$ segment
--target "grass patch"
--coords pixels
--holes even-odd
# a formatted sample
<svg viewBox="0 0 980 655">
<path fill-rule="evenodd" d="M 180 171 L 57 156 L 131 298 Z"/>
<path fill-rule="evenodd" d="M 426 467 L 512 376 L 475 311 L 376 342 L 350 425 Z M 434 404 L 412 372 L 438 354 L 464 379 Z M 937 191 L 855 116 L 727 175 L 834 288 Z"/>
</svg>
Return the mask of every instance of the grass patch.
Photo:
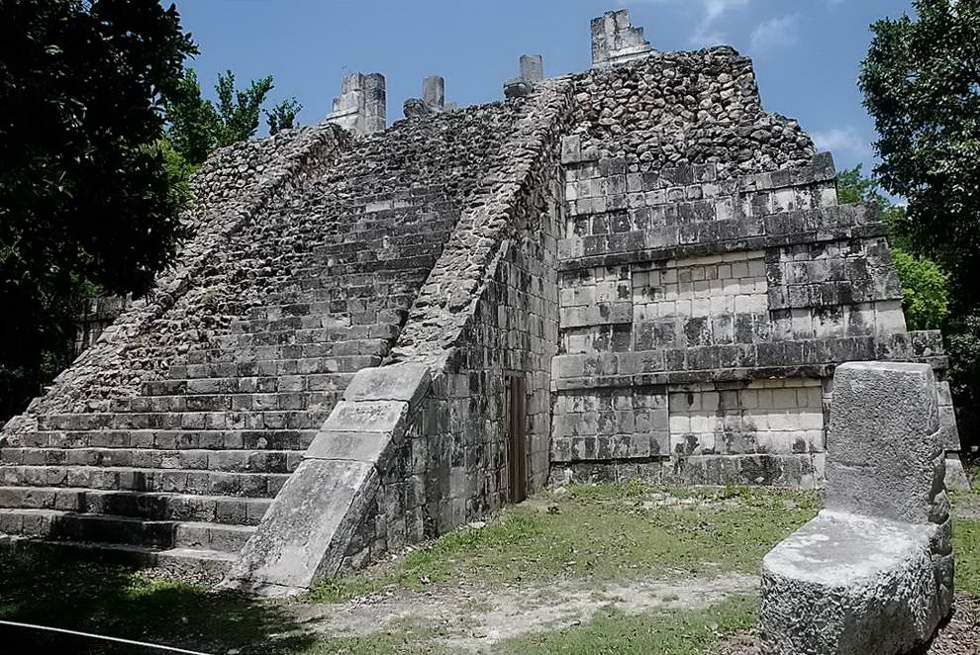
<svg viewBox="0 0 980 655">
<path fill-rule="evenodd" d="M 954 520 L 953 529 L 954 533 L 955 571 L 955 587 L 957 591 L 980 596 L 980 521 L 974 520 Z"/>
<path fill-rule="evenodd" d="M 439 628 L 404 621 L 392 623 L 386 630 L 362 637 L 357 637 L 326 639 L 303 651 L 303 655 L 452 655 L 454 651 L 437 643 L 437 639 L 444 634 Z"/>
<path fill-rule="evenodd" d="M 357 574 L 322 585 L 308 596 L 315 602 L 339 602 L 390 585 L 418 589 L 435 582 L 468 579 L 490 584 L 516 584 L 523 581 L 583 578 L 606 580 L 643 574 L 665 578 L 710 572 L 756 572 L 760 559 L 771 547 L 816 514 L 820 504 L 815 494 L 745 488 L 660 490 L 637 483 L 622 485 L 574 486 L 562 493 L 546 492 L 519 506 L 507 508 L 483 528 L 458 530 L 421 549 L 412 552 L 381 574 Z"/>
<path fill-rule="evenodd" d="M 502 643 L 495 652 L 517 655 L 633 655 L 700 655 L 719 643 L 722 637 L 733 632 L 751 628 L 757 620 L 759 602 L 753 597 L 735 597 L 703 610 L 676 610 L 637 615 L 628 615 L 612 610 L 601 611 L 591 623 L 554 632 L 527 636 Z"/>
</svg>

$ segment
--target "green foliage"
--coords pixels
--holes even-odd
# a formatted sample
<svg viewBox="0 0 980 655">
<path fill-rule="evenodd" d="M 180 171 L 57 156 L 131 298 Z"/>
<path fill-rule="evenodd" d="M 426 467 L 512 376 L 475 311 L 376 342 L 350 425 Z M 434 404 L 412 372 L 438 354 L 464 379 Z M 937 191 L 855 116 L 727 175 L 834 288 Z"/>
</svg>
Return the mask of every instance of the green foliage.
<svg viewBox="0 0 980 655">
<path fill-rule="evenodd" d="M 219 76 L 215 89 L 218 97 L 217 110 L 219 119 L 217 136 L 218 146 L 223 147 L 253 137 L 259 127 L 261 107 L 273 86 L 273 78 L 269 76 L 251 82 L 246 90 L 235 90 L 235 75 L 229 70 Z"/>
<path fill-rule="evenodd" d="M 881 161 L 874 171 L 885 189 L 908 200 L 907 237 L 913 253 L 934 258 L 950 275 L 954 313 L 964 315 L 980 306 L 980 212 L 980 26 L 980 3 L 951 0 L 914 0 L 917 18 L 883 19 L 872 26 L 874 37 L 859 78 L 866 106 L 875 121 L 880 138 L 876 144 Z"/>
<path fill-rule="evenodd" d="M 191 178 L 198 168 L 190 164 L 173 146 L 167 138 L 160 138 L 151 147 L 157 151 L 163 159 L 165 168 L 169 182 L 169 191 L 173 204 L 182 209 L 189 207 L 193 199 L 193 195 L 191 187 Z"/>
<path fill-rule="evenodd" d="M 889 227 L 893 259 L 903 290 L 903 306 L 909 330 L 939 329 L 945 322 L 949 314 L 948 275 L 934 260 L 910 254 L 909 226 L 905 208 L 896 205 L 880 192 L 880 187 L 874 179 L 862 175 L 862 165 L 839 173 L 837 181 L 839 201 L 843 203 L 876 203 L 881 211 L 883 220 Z"/>
<path fill-rule="evenodd" d="M 0 416 L 9 415 L 40 390 L 45 366 L 58 367 L 68 359 L 77 302 L 90 284 L 115 294 L 143 293 L 151 286 L 155 273 L 172 262 L 184 231 L 179 221 L 180 193 L 173 193 L 165 153 L 153 145 L 163 136 L 163 100 L 176 91 L 184 58 L 195 50 L 190 37 L 182 32 L 178 13 L 154 3 L 113 0 L 25 0 L 4 4 L 4 19 L 0 23 L 0 206 L 0 305 L 5 311 L 0 328 Z"/>
<path fill-rule="evenodd" d="M 178 91 L 168 98 L 166 109 L 168 126 L 167 135 L 175 150 L 191 165 L 198 166 L 215 150 L 253 137 L 259 128 L 261 108 L 274 86 L 271 75 L 251 82 L 246 89 L 235 89 L 235 75 L 230 70 L 219 76 L 215 89 L 217 104 L 204 98 L 196 72 L 188 68 L 179 80 Z M 294 98 L 282 102 L 267 113 L 270 128 L 282 129 L 294 126 L 296 114 L 301 108 Z"/>
<path fill-rule="evenodd" d="M 271 109 L 266 111 L 267 122 L 270 134 L 273 135 L 284 129 L 291 129 L 297 126 L 297 115 L 302 109 L 302 105 L 294 98 L 289 98 L 282 101 Z"/>
<path fill-rule="evenodd" d="M 965 446 L 977 443 L 980 439 L 980 312 L 963 317 L 959 317 L 949 323 L 945 331 L 947 351 L 950 363 L 949 373 L 961 440 Z"/>
<path fill-rule="evenodd" d="M 187 69 L 179 78 L 175 92 L 168 97 L 166 103 L 167 137 L 176 152 L 192 165 L 200 165 L 217 146 L 218 118 L 217 113 L 213 105 L 203 97 L 196 72 L 192 69 Z"/>
<path fill-rule="evenodd" d="M 924 258 L 918 258 L 896 247 L 893 251 L 893 259 L 903 290 L 903 306 L 909 330 L 939 329 L 943 324 L 948 316 L 948 303 L 947 276 L 934 261 Z"/>
</svg>

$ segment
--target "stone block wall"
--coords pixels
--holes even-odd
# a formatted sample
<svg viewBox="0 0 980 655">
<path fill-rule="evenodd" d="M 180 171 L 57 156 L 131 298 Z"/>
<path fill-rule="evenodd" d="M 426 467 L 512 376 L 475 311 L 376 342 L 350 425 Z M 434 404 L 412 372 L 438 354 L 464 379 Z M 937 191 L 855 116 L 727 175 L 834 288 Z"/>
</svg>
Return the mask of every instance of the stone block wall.
<svg viewBox="0 0 980 655">
<path fill-rule="evenodd" d="M 836 364 L 854 359 L 915 358 L 901 308 L 902 293 L 881 224 L 873 207 L 838 205 L 833 162 L 829 155 L 815 156 L 811 142 L 794 121 L 762 112 L 751 62 L 726 48 L 679 55 L 657 54 L 577 80 L 573 129 L 562 143 L 566 233 L 559 245 L 560 352 L 552 364 L 556 399 L 552 441 L 553 481 L 615 479 L 638 475 L 658 482 L 816 485 L 822 476 L 829 379 Z"/>
</svg>

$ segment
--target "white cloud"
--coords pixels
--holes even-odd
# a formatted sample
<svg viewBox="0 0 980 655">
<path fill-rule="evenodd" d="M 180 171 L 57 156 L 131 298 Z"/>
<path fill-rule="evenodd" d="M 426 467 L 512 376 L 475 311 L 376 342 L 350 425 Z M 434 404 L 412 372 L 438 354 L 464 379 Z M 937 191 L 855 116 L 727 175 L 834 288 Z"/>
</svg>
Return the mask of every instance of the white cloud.
<svg viewBox="0 0 980 655">
<path fill-rule="evenodd" d="M 873 153 L 870 142 L 866 139 L 852 126 L 842 128 L 832 128 L 827 130 L 811 132 L 811 136 L 816 146 L 819 151 L 830 151 L 843 154 L 848 153 L 859 158 L 867 158 Z"/>
<path fill-rule="evenodd" d="M 689 42 L 696 47 L 702 47 L 726 43 L 728 39 L 724 32 L 718 28 L 717 22 L 731 11 L 748 7 L 753 0 L 694 0 L 639 0 L 653 4 L 700 4 L 703 11 L 703 17 L 696 26 L 695 30 L 689 38 Z M 630 4 L 629 0 L 618 0 L 621 5 Z"/>
<path fill-rule="evenodd" d="M 775 17 L 764 21 L 755 28 L 751 35 L 751 50 L 757 52 L 775 48 L 795 45 L 799 39 L 799 15 L 793 14 L 780 17 Z"/>
<path fill-rule="evenodd" d="M 743 8 L 749 5 L 750 0 L 703 0 L 706 14 L 705 19 L 708 23 L 717 19 L 730 10 Z"/>
</svg>

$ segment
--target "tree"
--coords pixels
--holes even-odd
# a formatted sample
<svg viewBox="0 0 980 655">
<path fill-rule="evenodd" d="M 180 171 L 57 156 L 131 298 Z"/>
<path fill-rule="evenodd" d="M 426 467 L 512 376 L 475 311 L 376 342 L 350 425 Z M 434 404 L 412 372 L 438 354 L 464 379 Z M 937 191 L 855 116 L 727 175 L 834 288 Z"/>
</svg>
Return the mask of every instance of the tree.
<svg viewBox="0 0 980 655">
<path fill-rule="evenodd" d="M 903 306 L 909 330 L 938 329 L 944 325 L 949 313 L 948 276 L 936 262 L 928 258 L 916 256 L 910 253 L 908 239 L 905 233 L 907 220 L 905 209 L 893 203 L 881 193 L 876 180 L 862 175 L 862 165 L 843 171 L 838 176 L 838 196 L 841 203 L 856 203 L 861 202 L 878 204 L 883 220 L 889 228 L 893 259 L 903 290 Z"/>
<path fill-rule="evenodd" d="M 235 90 L 235 75 L 230 70 L 219 76 L 215 89 L 217 104 L 203 97 L 196 72 L 189 68 L 184 73 L 179 83 L 177 92 L 167 99 L 166 110 L 168 129 L 167 134 L 175 150 L 192 166 L 198 166 L 216 149 L 253 137 L 259 127 L 261 107 L 274 86 L 272 77 L 268 76 L 251 82 L 245 90 Z"/>
<path fill-rule="evenodd" d="M 918 18 L 883 19 L 872 26 L 874 37 L 860 76 L 866 106 L 875 121 L 880 138 L 875 145 L 882 161 L 874 171 L 883 188 L 908 200 L 907 220 L 902 227 L 915 253 L 932 257 L 950 273 L 954 311 L 960 317 L 980 308 L 980 215 L 980 3 L 952 0 L 914 0 Z"/>
<path fill-rule="evenodd" d="M 159 3 L 131 0 L 0 0 L 0 205 L 0 305 L 5 311 L 0 327 L 0 417 L 18 410 L 52 371 L 44 366 L 60 368 L 68 356 L 78 298 L 94 286 L 116 294 L 141 294 L 149 289 L 156 273 L 174 260 L 177 247 L 185 234 L 178 217 L 182 196 L 159 141 L 163 135 L 163 99 L 176 91 L 184 59 L 196 50 L 188 34 L 183 33 L 176 8 L 164 9 Z"/>
<path fill-rule="evenodd" d="M 270 135 L 274 135 L 284 129 L 291 129 L 297 126 L 297 115 L 302 109 L 302 105 L 293 97 L 284 100 L 270 110 L 266 111 L 267 122 L 269 129 Z"/>
</svg>

